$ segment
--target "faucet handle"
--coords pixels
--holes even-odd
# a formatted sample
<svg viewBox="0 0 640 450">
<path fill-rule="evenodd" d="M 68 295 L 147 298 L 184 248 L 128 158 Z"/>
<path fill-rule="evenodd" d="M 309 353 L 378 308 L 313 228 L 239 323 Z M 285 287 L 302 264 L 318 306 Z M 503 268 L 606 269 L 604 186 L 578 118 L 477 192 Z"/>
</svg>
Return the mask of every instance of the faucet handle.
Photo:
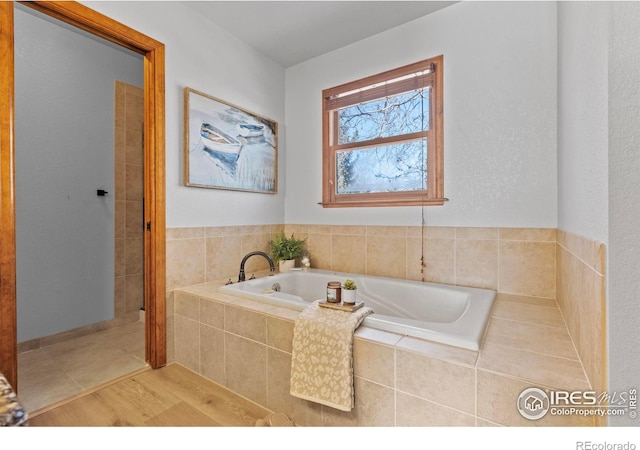
<svg viewBox="0 0 640 450">
<path fill-rule="evenodd" d="M 226 281 L 225 285 L 229 285 L 233 284 L 233 281 L 229 278 L 227 282 Z"/>
<path fill-rule="evenodd" d="M 256 274 L 252 274 L 250 278 L 248 279 L 251 280 L 252 280 L 256 278 L 255 275 Z"/>
</svg>

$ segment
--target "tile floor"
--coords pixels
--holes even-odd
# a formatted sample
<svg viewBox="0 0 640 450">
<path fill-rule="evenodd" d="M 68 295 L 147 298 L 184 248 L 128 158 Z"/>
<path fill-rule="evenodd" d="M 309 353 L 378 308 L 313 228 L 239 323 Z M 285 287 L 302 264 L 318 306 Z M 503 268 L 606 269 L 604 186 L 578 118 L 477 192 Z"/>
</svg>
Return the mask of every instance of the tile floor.
<svg viewBox="0 0 640 450">
<path fill-rule="evenodd" d="M 18 354 L 19 399 L 28 411 L 32 412 L 129 373 L 145 367 L 145 343 L 143 322 L 135 322 L 112 328 L 89 335 Z"/>
</svg>

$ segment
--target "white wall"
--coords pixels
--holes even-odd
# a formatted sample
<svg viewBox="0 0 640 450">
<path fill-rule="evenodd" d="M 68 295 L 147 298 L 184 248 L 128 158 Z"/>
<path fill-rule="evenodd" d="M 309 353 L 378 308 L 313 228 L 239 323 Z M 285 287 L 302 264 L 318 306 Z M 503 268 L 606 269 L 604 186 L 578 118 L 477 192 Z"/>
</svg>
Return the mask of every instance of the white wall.
<svg viewBox="0 0 640 450">
<path fill-rule="evenodd" d="M 141 57 L 124 52 L 25 12 L 15 9 L 15 77 L 16 193 L 18 342 L 113 318 L 114 312 L 114 83 L 116 79 L 142 86 L 143 67 Z M 112 195 L 97 198 L 96 192 L 101 187 Z"/>
<path fill-rule="evenodd" d="M 179 2 L 152 2 L 82 2 L 88 6 L 165 44 L 166 58 L 166 169 L 167 227 L 185 227 L 281 223 L 284 219 L 284 174 L 285 170 L 284 107 L 284 69 L 277 64 Z M 279 122 L 280 130 L 279 155 L 279 194 L 264 194 L 185 187 L 183 177 L 183 87 L 189 87 L 226 101 Z"/>
<path fill-rule="evenodd" d="M 608 39 L 610 2 L 559 2 L 558 7 L 558 227 L 563 230 L 606 243 L 608 235 L 608 99 Z"/>
<path fill-rule="evenodd" d="M 609 46 L 609 140 L 609 200 L 608 259 L 607 263 L 608 283 L 607 288 L 610 372 L 609 387 L 611 391 L 639 388 L 640 360 L 640 341 L 638 329 L 640 317 L 640 229 L 640 35 L 637 30 L 640 19 L 640 2 L 614 2 L 612 6 Z M 638 419 L 633 420 L 628 416 L 610 418 L 610 424 L 638 426 Z"/>
<path fill-rule="evenodd" d="M 557 227 L 556 134 L 556 4 L 548 2 L 462 2 L 388 31 L 292 67 L 286 69 L 287 187 L 285 223 L 420 225 L 420 207 L 324 209 L 317 204 L 321 199 L 321 93 L 323 89 L 440 54 L 444 55 L 445 196 L 450 199 L 444 207 L 427 207 L 427 224 L 455 226 Z"/>
</svg>

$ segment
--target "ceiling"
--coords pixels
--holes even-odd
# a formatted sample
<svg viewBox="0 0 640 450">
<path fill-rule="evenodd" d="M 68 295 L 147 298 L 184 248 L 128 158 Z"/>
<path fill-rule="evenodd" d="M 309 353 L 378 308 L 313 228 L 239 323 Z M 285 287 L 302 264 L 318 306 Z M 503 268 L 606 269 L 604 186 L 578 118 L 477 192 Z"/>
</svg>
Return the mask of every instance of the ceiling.
<svg viewBox="0 0 640 450">
<path fill-rule="evenodd" d="M 183 3 L 286 68 L 413 20 L 448 6 L 457 2 L 437 1 L 188 1 Z"/>
</svg>

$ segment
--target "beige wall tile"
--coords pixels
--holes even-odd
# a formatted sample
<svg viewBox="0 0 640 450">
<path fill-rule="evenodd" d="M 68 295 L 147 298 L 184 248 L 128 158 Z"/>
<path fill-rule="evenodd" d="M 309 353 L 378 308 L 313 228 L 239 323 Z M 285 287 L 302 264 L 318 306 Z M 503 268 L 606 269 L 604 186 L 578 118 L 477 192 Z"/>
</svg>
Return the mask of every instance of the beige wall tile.
<svg viewBox="0 0 640 450">
<path fill-rule="evenodd" d="M 366 271 L 367 275 L 406 279 L 407 270 L 406 245 L 406 237 L 390 237 L 374 235 L 376 236 L 367 236 L 367 240 Z"/>
<path fill-rule="evenodd" d="M 543 385 L 532 386 L 531 383 L 518 380 L 482 370 L 478 370 L 477 377 L 477 400 L 478 404 L 477 413 L 478 418 L 507 426 L 593 426 L 593 419 L 575 415 L 561 416 L 548 414 L 541 419 L 533 421 L 524 418 L 517 410 L 517 399 L 522 391 L 530 387 L 537 387 L 544 389 Z"/>
<path fill-rule="evenodd" d="M 166 323 L 166 335 L 167 357 L 167 363 L 171 363 L 176 361 L 175 356 L 175 316 L 167 316 Z"/>
<path fill-rule="evenodd" d="M 142 177 L 143 170 L 144 158 L 143 146 L 141 145 L 139 146 L 126 146 L 125 153 L 125 163 L 135 165 L 139 168 Z"/>
<path fill-rule="evenodd" d="M 426 282 L 426 274 L 423 274 L 422 269 L 422 263 L 421 258 L 424 252 L 423 242 L 420 238 L 408 237 L 406 240 L 406 247 L 407 273 L 406 277 L 408 280 L 421 281 L 424 277 Z"/>
<path fill-rule="evenodd" d="M 426 400 L 421 399 L 401 392 L 396 392 L 396 426 L 403 426 L 426 427 L 433 426 L 437 427 L 452 426 L 457 426 L 468 427 L 475 426 L 475 418 L 473 415 L 465 414 L 454 409 Z"/>
<path fill-rule="evenodd" d="M 332 237 L 332 260 L 331 269 L 335 271 L 344 272 L 357 273 L 361 274 L 366 272 L 366 237 L 362 236 L 334 235 Z"/>
<path fill-rule="evenodd" d="M 406 238 L 407 234 L 407 227 L 399 226 L 366 226 L 366 234 L 369 236 L 382 236 L 387 237 Z"/>
<path fill-rule="evenodd" d="M 114 196 L 115 200 L 126 200 L 126 176 L 125 163 L 115 163 L 114 182 L 114 189 L 115 193 Z"/>
<path fill-rule="evenodd" d="M 224 350 L 225 358 L 225 372 L 226 386 L 233 391 L 259 404 L 263 405 L 267 405 L 267 347 L 262 344 L 240 337 L 230 333 L 226 333 Z"/>
<path fill-rule="evenodd" d="M 498 228 L 478 227 L 455 227 L 455 238 L 458 239 L 488 240 L 497 240 L 499 236 L 498 233 Z"/>
<path fill-rule="evenodd" d="M 501 427 L 504 426 L 493 422 L 492 422 L 476 417 L 476 427 Z"/>
<path fill-rule="evenodd" d="M 284 224 L 272 224 L 270 227 L 270 233 L 272 237 L 275 235 L 280 234 L 284 232 L 285 226 Z"/>
<path fill-rule="evenodd" d="M 114 127 L 114 163 L 126 163 L 126 154 L 125 131 L 125 127 Z M 117 111 L 117 105 L 116 108 Z"/>
<path fill-rule="evenodd" d="M 498 277 L 498 240 L 493 240 L 456 239 L 456 277 L 455 284 L 460 285 L 492 289 L 497 289 Z"/>
<path fill-rule="evenodd" d="M 344 412 L 330 407 L 322 406 L 323 425 L 328 426 L 392 426 L 395 424 L 394 413 L 394 390 L 368 381 L 361 378 L 356 377 L 354 381 L 354 390 L 355 406 L 353 410 L 349 412 Z"/>
<path fill-rule="evenodd" d="M 331 225 L 308 225 L 308 229 L 307 231 L 309 235 L 314 234 L 331 234 Z"/>
<path fill-rule="evenodd" d="M 398 349 L 396 349 L 396 388 L 401 391 L 471 414 L 475 411 L 474 393 L 475 385 L 475 369 L 457 364 L 447 362 Z"/>
<path fill-rule="evenodd" d="M 174 343 L 175 361 L 192 370 L 199 373 L 200 371 L 199 357 L 200 351 L 200 343 L 199 322 L 180 315 L 173 316 L 174 326 Z"/>
<path fill-rule="evenodd" d="M 125 276 L 120 276 L 114 278 L 114 313 L 115 317 L 119 317 L 126 314 L 126 301 L 125 280 Z"/>
<path fill-rule="evenodd" d="M 125 238 L 143 238 L 143 226 L 144 224 L 142 200 L 132 201 L 125 201 Z"/>
<path fill-rule="evenodd" d="M 500 240 L 534 241 L 552 242 L 556 241 L 556 228 L 499 228 L 499 236 Z"/>
<path fill-rule="evenodd" d="M 144 242 L 142 238 L 129 239 L 124 239 L 125 247 L 125 274 L 130 275 L 143 273 L 144 251 Z"/>
<path fill-rule="evenodd" d="M 142 165 L 144 160 L 143 156 L 142 134 L 143 134 L 142 130 L 130 129 L 128 125 L 125 131 L 125 145 L 127 148 L 127 157 L 125 161 L 128 164 L 133 164 Z M 130 151 L 135 152 L 135 154 L 133 153 L 129 154 Z M 142 167 L 140 169 L 142 172 Z"/>
<path fill-rule="evenodd" d="M 575 344 L 592 388 L 602 390 L 606 390 L 606 344 L 604 336 L 606 324 L 605 292 L 604 277 L 599 270 L 604 271 L 604 245 L 581 236 L 560 231 L 561 242 L 556 253 L 557 264 L 558 302 L 567 322 L 567 326 Z"/>
<path fill-rule="evenodd" d="M 187 239 L 200 238 L 204 237 L 205 229 L 202 227 L 187 227 L 185 228 L 167 228 L 166 233 L 166 240 Z"/>
<path fill-rule="evenodd" d="M 175 291 L 166 291 L 166 295 L 165 299 L 166 303 L 166 316 L 169 317 L 173 316 L 175 312 Z"/>
<path fill-rule="evenodd" d="M 135 96 L 140 98 L 144 98 L 144 89 L 134 85 L 123 83 L 125 86 L 124 85 L 126 95 L 130 95 Z"/>
<path fill-rule="evenodd" d="M 553 308 L 557 308 L 558 305 L 555 299 L 525 296 L 518 295 L 505 293 L 497 293 L 496 302 L 500 302 L 502 303 L 506 302 L 519 304 L 523 304 L 542 307 Z"/>
<path fill-rule="evenodd" d="M 454 241 L 450 239 L 432 239 L 430 238 L 425 241 L 425 258 L 426 266 L 425 271 L 426 277 L 426 281 L 438 283 L 451 284 L 455 283 L 455 265 L 454 261 L 455 245 Z"/>
<path fill-rule="evenodd" d="M 114 219 L 115 233 L 115 238 L 125 238 L 125 220 L 126 202 L 122 200 L 116 200 L 115 203 Z"/>
<path fill-rule="evenodd" d="M 520 303 L 498 300 L 496 300 L 491 313 L 492 317 L 523 322 L 527 322 L 565 328 L 565 324 L 558 307 L 543 307 Z"/>
<path fill-rule="evenodd" d="M 384 344 L 389 346 L 393 346 L 397 344 L 403 337 L 402 335 L 385 331 L 375 329 L 364 326 L 360 326 L 353 335 L 358 338 L 379 344 Z"/>
<path fill-rule="evenodd" d="M 589 388 L 582 366 L 579 361 L 550 356 L 496 344 L 485 342 L 479 357 L 477 367 L 515 377 L 531 382 L 562 389 L 578 390 Z"/>
<path fill-rule="evenodd" d="M 180 315 L 196 321 L 200 321 L 200 297 L 180 291 L 174 291 L 174 307 L 175 315 Z"/>
<path fill-rule="evenodd" d="M 461 364 L 471 368 L 475 367 L 476 361 L 478 356 L 478 352 L 457 347 L 441 344 L 408 336 L 404 336 L 397 344 L 397 349 L 407 350 L 428 357 Z"/>
<path fill-rule="evenodd" d="M 221 329 L 210 327 L 201 323 L 200 328 L 200 373 L 204 376 L 222 385 L 226 384 L 224 365 L 224 342 L 225 338 L 224 333 Z"/>
<path fill-rule="evenodd" d="M 140 146 L 142 145 L 143 121 L 144 113 L 144 100 L 137 96 L 125 95 L 126 106 L 126 110 L 125 114 L 126 118 L 125 126 L 127 130 L 126 143 L 127 145 Z"/>
<path fill-rule="evenodd" d="M 498 288 L 500 292 L 506 292 L 515 294 L 551 298 L 555 298 L 556 294 L 555 263 L 555 243 L 512 241 L 501 241 L 499 261 L 500 277 Z"/>
<path fill-rule="evenodd" d="M 199 299 L 200 322 L 209 326 L 224 330 L 224 304 L 204 298 Z"/>
<path fill-rule="evenodd" d="M 606 325 L 605 320 L 604 291 L 604 277 L 600 275 L 590 268 L 583 266 L 583 273 L 584 293 L 578 305 L 580 334 L 578 347 L 580 356 L 592 387 L 599 390 L 606 390 L 605 369 L 607 354 L 605 332 Z"/>
<path fill-rule="evenodd" d="M 304 224 L 284 224 L 284 233 L 289 237 L 293 234 L 299 239 L 301 234 L 302 235 L 306 235 L 308 232 L 308 225 Z"/>
<path fill-rule="evenodd" d="M 138 274 L 136 275 L 129 275 L 125 276 L 125 313 L 136 312 L 143 306 L 144 300 L 144 280 L 142 274 Z"/>
<path fill-rule="evenodd" d="M 166 246 L 166 274 L 167 284 L 166 288 L 170 290 L 185 286 L 202 283 L 205 281 L 205 241 L 203 237 L 198 239 L 186 239 L 167 241 Z"/>
<path fill-rule="evenodd" d="M 455 239 L 455 232 L 456 228 L 452 227 L 440 227 L 424 226 L 426 227 L 418 226 L 408 226 L 407 229 L 407 237 L 415 238 L 434 239 Z"/>
<path fill-rule="evenodd" d="M 218 227 L 206 227 L 204 230 L 206 238 L 207 237 L 234 236 L 241 236 L 243 227 L 241 226 L 220 226 Z"/>
<path fill-rule="evenodd" d="M 292 346 L 294 321 L 281 319 L 268 316 L 267 319 L 266 343 L 271 347 L 290 353 L 292 352 Z"/>
<path fill-rule="evenodd" d="M 308 237 L 307 245 L 311 267 L 312 268 L 331 270 L 332 244 L 332 238 L 330 234 L 309 234 Z"/>
<path fill-rule="evenodd" d="M 354 225 L 331 225 L 331 231 L 333 235 L 362 235 L 366 234 L 366 226 Z"/>
<path fill-rule="evenodd" d="M 522 322 L 497 318 L 493 317 L 490 321 L 485 339 L 485 344 L 498 344 L 532 352 L 568 359 L 577 360 L 578 356 L 570 337 L 564 326 L 561 327 Z"/>
<path fill-rule="evenodd" d="M 116 80 L 115 85 L 115 126 L 123 128 L 125 126 L 126 120 L 125 110 L 126 106 L 125 99 L 126 91 L 123 83 Z"/>
<path fill-rule="evenodd" d="M 142 200 L 144 187 L 143 180 L 143 167 L 140 165 L 126 163 L 125 166 L 125 179 L 126 187 L 125 200 Z"/>
<path fill-rule="evenodd" d="M 119 239 L 115 239 L 114 258 L 114 269 L 115 277 L 125 276 L 125 239 Z"/>
<path fill-rule="evenodd" d="M 353 350 L 354 372 L 356 376 L 387 386 L 394 388 L 395 384 L 394 364 L 395 360 L 395 351 L 393 347 L 377 344 L 361 339 L 355 337 Z"/>
<path fill-rule="evenodd" d="M 322 426 L 321 409 L 321 405 L 313 402 L 297 398 L 290 395 L 291 354 L 268 348 L 268 395 L 266 407 L 273 411 L 286 413 L 297 425 L 304 426 Z"/>
<path fill-rule="evenodd" d="M 224 309 L 225 313 L 224 324 L 225 331 L 236 334 L 261 343 L 266 343 L 266 316 L 263 314 L 228 305 L 224 305 Z"/>
<path fill-rule="evenodd" d="M 206 280 L 209 281 L 219 280 L 231 277 L 233 281 L 237 281 L 242 256 L 241 237 L 237 236 L 228 236 L 224 237 L 210 237 L 206 238 Z"/>
</svg>

